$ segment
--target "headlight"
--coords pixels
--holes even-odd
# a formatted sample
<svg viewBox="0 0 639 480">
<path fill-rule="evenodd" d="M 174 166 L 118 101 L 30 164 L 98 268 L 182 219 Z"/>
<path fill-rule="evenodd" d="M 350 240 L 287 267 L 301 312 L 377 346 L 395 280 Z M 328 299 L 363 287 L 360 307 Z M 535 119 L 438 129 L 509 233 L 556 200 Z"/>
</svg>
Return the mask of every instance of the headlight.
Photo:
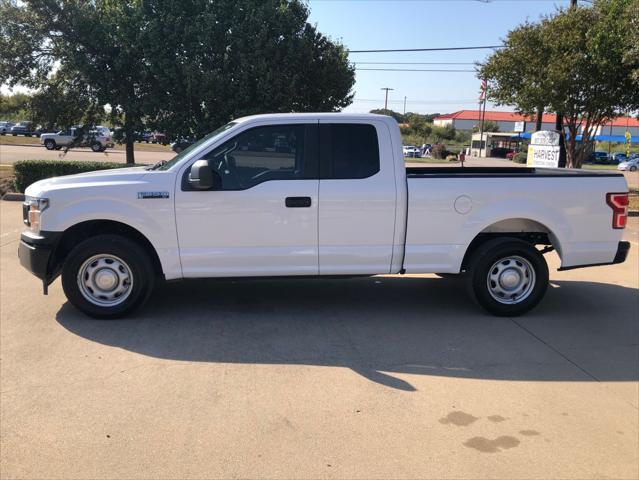
<svg viewBox="0 0 639 480">
<path fill-rule="evenodd" d="M 41 222 L 41 214 L 49 205 L 49 200 L 45 198 L 26 197 L 23 206 L 23 221 L 32 232 L 39 234 Z"/>
</svg>

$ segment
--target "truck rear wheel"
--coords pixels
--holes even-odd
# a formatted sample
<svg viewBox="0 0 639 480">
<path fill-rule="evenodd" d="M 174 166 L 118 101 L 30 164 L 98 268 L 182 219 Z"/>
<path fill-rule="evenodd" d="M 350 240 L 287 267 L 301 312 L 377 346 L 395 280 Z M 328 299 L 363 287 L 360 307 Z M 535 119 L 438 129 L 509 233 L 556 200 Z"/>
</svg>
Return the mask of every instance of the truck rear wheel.
<svg viewBox="0 0 639 480">
<path fill-rule="evenodd" d="M 91 149 L 92 151 L 97 153 L 102 151 L 102 146 L 100 142 L 95 142 L 91 144 Z"/>
<path fill-rule="evenodd" d="M 480 305 L 489 312 L 497 316 L 516 316 L 525 313 L 533 308 L 541 301 L 547 289 L 549 277 L 547 264 L 542 254 L 532 245 L 524 241 L 512 238 L 498 238 L 487 242 L 479 247 L 473 255 L 469 265 L 468 286 L 471 293 Z"/>
<path fill-rule="evenodd" d="M 83 241 L 70 252 L 64 264 L 62 272 L 62 283 L 65 294 L 71 303 L 82 312 L 94 318 L 111 319 L 125 316 L 144 304 L 150 295 L 154 285 L 154 271 L 150 258 L 138 244 L 124 237 L 117 235 L 99 235 Z"/>
</svg>

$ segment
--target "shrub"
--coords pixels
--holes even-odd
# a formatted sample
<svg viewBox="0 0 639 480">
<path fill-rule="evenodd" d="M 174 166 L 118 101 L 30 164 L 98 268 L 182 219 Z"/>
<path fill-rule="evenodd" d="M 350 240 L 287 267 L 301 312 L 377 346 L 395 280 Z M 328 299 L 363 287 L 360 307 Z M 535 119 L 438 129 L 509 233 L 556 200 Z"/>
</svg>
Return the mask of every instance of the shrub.
<svg viewBox="0 0 639 480">
<path fill-rule="evenodd" d="M 445 159 L 447 156 L 449 152 L 446 150 L 446 146 L 442 144 L 437 144 L 432 147 L 431 152 L 433 158 L 438 159 Z"/>
<path fill-rule="evenodd" d="M 513 162 L 516 163 L 523 164 L 527 163 L 527 153 L 523 152 L 518 152 L 520 153 L 516 153 L 513 157 Z"/>
<path fill-rule="evenodd" d="M 99 170 L 103 170 L 127 167 L 132 165 L 127 165 L 109 162 L 52 160 L 25 160 L 14 163 L 15 183 L 16 191 L 23 192 L 28 186 L 37 181 L 48 178 L 81 173 Z"/>
</svg>

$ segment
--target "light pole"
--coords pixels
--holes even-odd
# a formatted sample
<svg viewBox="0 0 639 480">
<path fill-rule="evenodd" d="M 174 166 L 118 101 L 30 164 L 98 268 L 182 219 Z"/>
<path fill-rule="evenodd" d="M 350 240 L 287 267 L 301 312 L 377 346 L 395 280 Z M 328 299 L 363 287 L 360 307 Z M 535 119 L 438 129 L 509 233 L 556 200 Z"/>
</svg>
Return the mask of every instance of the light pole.
<svg viewBox="0 0 639 480">
<path fill-rule="evenodd" d="M 385 90 L 385 104 L 384 109 L 387 110 L 388 92 L 394 90 L 393 88 L 385 87 L 384 87 L 380 89 L 383 90 Z"/>
<path fill-rule="evenodd" d="M 406 113 L 406 102 L 407 98 L 405 95 L 404 100 L 404 105 L 403 114 L 405 117 Z"/>
</svg>

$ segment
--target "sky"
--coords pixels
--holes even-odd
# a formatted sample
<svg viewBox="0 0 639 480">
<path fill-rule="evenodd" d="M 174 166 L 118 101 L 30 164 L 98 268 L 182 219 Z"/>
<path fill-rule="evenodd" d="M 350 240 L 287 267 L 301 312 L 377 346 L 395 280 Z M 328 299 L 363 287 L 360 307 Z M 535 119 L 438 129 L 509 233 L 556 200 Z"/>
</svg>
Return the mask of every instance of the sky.
<svg viewBox="0 0 639 480">
<path fill-rule="evenodd" d="M 569 6 L 569 0 L 306 0 L 310 9 L 309 23 L 317 25 L 319 31 L 334 40 L 338 40 L 351 50 L 453 47 L 499 45 L 509 31 L 527 19 L 533 21 L 562 7 Z M 354 102 L 344 111 L 363 112 L 384 107 L 384 93 L 382 87 L 394 88 L 389 93 L 389 108 L 403 113 L 406 96 L 406 111 L 422 113 L 449 113 L 463 109 L 477 109 L 480 83 L 473 72 L 400 72 L 357 70 Z M 358 68 L 474 70 L 474 62 L 484 60 L 492 50 L 471 50 L 454 52 L 350 53 L 351 62 L 410 62 L 461 63 L 457 65 L 369 64 L 356 64 Z M 490 103 L 487 108 L 501 110 L 514 110 L 507 106 L 494 107 Z M 9 93 L 8 89 L 2 85 L 0 92 Z M 587 0 L 578 0 L 582 5 Z"/>
<path fill-rule="evenodd" d="M 552 0 L 308 0 L 310 11 L 309 23 L 316 24 L 319 31 L 334 40 L 341 41 L 349 50 L 426 48 L 499 45 L 510 30 L 526 20 L 536 21 L 542 16 L 553 12 L 559 7 L 567 7 L 570 1 Z M 449 113 L 464 109 L 478 109 L 480 82 L 473 72 L 398 72 L 357 70 L 354 91 L 355 95 L 353 104 L 344 110 L 352 112 L 367 112 L 375 108 L 383 108 L 385 91 L 379 90 L 384 87 L 394 88 L 389 93 L 389 108 L 402 113 L 406 96 L 406 112 L 431 113 Z M 448 52 L 350 53 L 350 62 L 444 62 L 465 63 L 461 65 L 357 64 L 356 68 L 436 69 L 474 70 L 473 62 L 485 60 L 492 50 L 471 50 Z M 514 110 L 507 106 L 495 107 L 488 103 L 487 109 Z"/>
</svg>

